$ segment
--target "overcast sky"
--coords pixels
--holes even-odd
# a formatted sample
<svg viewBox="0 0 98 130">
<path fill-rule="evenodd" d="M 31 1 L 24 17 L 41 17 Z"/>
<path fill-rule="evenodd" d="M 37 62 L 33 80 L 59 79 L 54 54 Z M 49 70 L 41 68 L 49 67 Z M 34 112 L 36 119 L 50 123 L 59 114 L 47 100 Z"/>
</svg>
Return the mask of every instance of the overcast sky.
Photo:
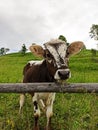
<svg viewBox="0 0 98 130">
<path fill-rule="evenodd" d="M 7 47 L 13 50 L 15 50 L 20 49 L 23 43 L 28 47 L 33 43 L 43 44 L 51 39 L 59 38 L 57 37 L 60 35 L 64 35 L 67 39 L 68 42 L 72 42 L 78 40 L 80 40 L 84 42 L 87 48 L 96 48 L 96 41 L 91 39 L 89 36 L 90 27 L 94 24 L 98 24 L 98 0 L 0 0 L 0 48 L 3 47 Z"/>
</svg>

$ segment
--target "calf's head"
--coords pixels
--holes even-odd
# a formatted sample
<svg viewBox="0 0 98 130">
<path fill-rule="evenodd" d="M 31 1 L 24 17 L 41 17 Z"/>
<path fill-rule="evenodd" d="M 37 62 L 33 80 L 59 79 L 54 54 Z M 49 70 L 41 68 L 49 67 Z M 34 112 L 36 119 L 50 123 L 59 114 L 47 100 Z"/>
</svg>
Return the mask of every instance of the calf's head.
<svg viewBox="0 0 98 130">
<path fill-rule="evenodd" d="M 48 70 L 51 76 L 53 76 L 55 80 L 65 80 L 69 78 L 71 74 L 69 69 L 68 66 L 68 61 L 70 56 L 74 54 L 76 54 L 82 49 L 84 45 L 83 42 L 79 41 L 78 41 L 71 43 L 68 47 L 64 41 L 60 40 L 56 39 L 58 40 L 52 40 L 44 44 L 45 49 L 44 50 L 41 46 L 37 45 L 34 45 L 30 46 L 30 48 L 31 52 L 37 56 L 41 56 L 45 58 L 47 65 Z"/>
</svg>

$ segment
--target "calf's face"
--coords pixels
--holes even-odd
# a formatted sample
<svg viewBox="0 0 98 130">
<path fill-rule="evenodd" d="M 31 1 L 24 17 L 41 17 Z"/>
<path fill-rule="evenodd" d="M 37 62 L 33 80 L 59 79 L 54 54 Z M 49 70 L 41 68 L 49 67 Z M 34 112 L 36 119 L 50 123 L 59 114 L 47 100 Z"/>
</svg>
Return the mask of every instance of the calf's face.
<svg viewBox="0 0 98 130">
<path fill-rule="evenodd" d="M 57 39 L 58 40 L 53 40 L 44 44 L 45 48 L 44 50 L 41 46 L 37 45 L 32 45 L 30 48 L 31 52 L 38 56 L 42 56 L 46 59 L 47 65 L 47 67 L 51 76 L 53 76 L 55 80 L 65 80 L 69 78 L 71 74 L 71 73 L 68 67 L 68 63 L 69 57 L 70 55 L 78 53 L 83 47 L 84 46 L 83 42 L 78 41 L 76 42 L 71 43 L 67 48 L 67 46 L 65 42 Z"/>
<path fill-rule="evenodd" d="M 67 47 L 65 42 L 59 41 L 58 43 L 58 40 L 55 44 L 53 41 L 45 44 L 44 44 L 46 49 L 45 51 L 45 55 L 47 63 L 49 70 L 49 72 L 53 75 L 55 80 L 60 80 L 58 79 L 63 80 L 64 80 L 70 77 L 70 70 L 68 68 L 68 62 L 67 51 Z"/>
</svg>

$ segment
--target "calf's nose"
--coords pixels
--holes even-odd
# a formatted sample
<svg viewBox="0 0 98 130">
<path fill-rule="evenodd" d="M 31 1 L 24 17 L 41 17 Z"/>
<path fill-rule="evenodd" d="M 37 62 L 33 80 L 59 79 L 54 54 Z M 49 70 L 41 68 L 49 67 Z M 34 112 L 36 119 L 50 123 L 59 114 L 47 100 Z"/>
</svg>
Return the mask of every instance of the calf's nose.
<svg viewBox="0 0 98 130">
<path fill-rule="evenodd" d="M 70 77 L 70 73 L 69 69 L 65 70 L 58 70 L 58 74 L 61 80 L 62 80 L 66 79 Z"/>
</svg>

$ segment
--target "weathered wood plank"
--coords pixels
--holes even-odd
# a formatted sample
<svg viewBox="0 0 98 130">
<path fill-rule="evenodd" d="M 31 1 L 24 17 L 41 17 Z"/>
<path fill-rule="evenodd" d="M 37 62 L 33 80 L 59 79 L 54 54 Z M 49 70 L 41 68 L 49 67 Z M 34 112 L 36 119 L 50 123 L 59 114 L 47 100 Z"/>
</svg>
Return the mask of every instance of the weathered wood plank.
<svg viewBox="0 0 98 130">
<path fill-rule="evenodd" d="M 63 84 L 51 83 L 1 83 L 0 86 L 0 93 L 22 93 L 37 92 L 61 92 L 76 93 L 90 93 L 95 92 L 93 93 L 98 93 L 98 83 L 79 83 L 65 84 L 61 85 Z"/>
</svg>

